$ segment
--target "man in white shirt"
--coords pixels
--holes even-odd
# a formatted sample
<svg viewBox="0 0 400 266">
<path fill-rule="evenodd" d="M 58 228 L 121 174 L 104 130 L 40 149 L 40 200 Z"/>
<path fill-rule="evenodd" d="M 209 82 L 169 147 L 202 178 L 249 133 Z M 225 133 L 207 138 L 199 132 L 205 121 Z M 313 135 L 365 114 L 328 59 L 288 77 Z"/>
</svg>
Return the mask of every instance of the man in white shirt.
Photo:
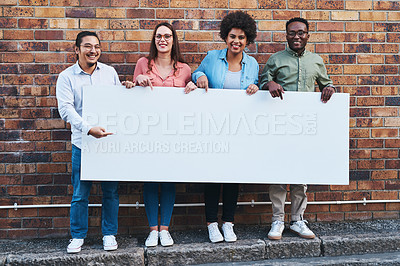
<svg viewBox="0 0 400 266">
<path fill-rule="evenodd" d="M 81 247 L 87 234 L 88 226 L 88 199 L 92 183 L 89 181 L 81 181 L 80 178 L 82 134 L 90 135 L 96 138 L 100 138 L 105 137 L 111 134 L 103 128 L 99 126 L 92 126 L 82 119 L 82 103 L 84 86 L 91 85 L 120 85 L 119 77 L 114 68 L 98 62 L 101 52 L 100 41 L 95 32 L 83 31 L 78 34 L 76 40 L 74 49 L 78 59 L 76 63 L 60 73 L 57 82 L 56 89 L 56 93 L 58 104 L 58 109 L 62 119 L 71 124 L 72 138 L 72 176 L 73 194 L 71 203 L 70 218 L 70 228 L 72 238 L 67 248 L 67 253 L 76 253 L 81 251 Z M 115 237 L 118 229 L 118 211 L 119 205 L 118 186 L 118 182 L 107 182 L 103 181 L 101 185 L 103 194 L 102 207 L 102 229 L 104 250 L 116 250 L 118 247 Z"/>
</svg>

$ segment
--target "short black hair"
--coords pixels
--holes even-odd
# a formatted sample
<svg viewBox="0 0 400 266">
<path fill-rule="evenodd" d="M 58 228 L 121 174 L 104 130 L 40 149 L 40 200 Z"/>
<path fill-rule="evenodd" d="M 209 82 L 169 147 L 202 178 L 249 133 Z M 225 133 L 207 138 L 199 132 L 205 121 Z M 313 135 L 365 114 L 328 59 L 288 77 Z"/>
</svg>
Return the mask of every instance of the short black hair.
<svg viewBox="0 0 400 266">
<path fill-rule="evenodd" d="M 225 16 L 221 23 L 220 28 L 220 34 L 219 32 L 220 37 L 225 41 L 228 36 L 228 35 L 232 28 L 236 28 L 240 29 L 244 31 L 247 39 L 248 44 L 253 43 L 257 35 L 257 30 L 256 23 L 252 17 L 246 13 L 245 13 L 241 11 L 238 11 L 230 13 L 226 16 Z"/>
<path fill-rule="evenodd" d="M 290 23 L 291 24 L 293 22 L 300 22 L 305 24 L 308 32 L 309 30 L 309 24 L 307 20 L 303 18 L 299 17 L 296 17 L 292 18 L 288 21 L 286 23 L 286 32 Z"/>
<path fill-rule="evenodd" d="M 77 35 L 75 44 L 77 47 L 81 47 L 80 46 L 82 42 L 82 38 L 88 36 L 93 36 L 97 38 L 100 44 L 100 40 L 99 38 L 95 32 L 87 31 L 83 31 L 81 32 Z"/>
</svg>

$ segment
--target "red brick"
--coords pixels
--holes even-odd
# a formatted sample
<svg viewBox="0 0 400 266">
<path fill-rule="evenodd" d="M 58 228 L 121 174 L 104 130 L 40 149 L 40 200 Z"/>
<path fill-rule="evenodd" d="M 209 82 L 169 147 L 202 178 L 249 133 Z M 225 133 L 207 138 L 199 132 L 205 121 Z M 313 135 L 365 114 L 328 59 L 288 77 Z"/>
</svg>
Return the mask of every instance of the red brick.
<svg viewBox="0 0 400 266">
<path fill-rule="evenodd" d="M 124 0 L 110 0 L 110 5 L 113 7 L 138 7 L 139 5 L 139 0 L 132 0 L 128 1 Z"/>
<path fill-rule="evenodd" d="M 155 10 L 151 9 L 127 9 L 126 13 L 126 17 L 129 18 L 137 19 L 140 18 L 155 18 Z"/>
<path fill-rule="evenodd" d="M 39 151 L 64 151 L 65 149 L 65 142 L 58 142 L 52 141 L 54 142 L 36 142 L 36 150 Z"/>
<path fill-rule="evenodd" d="M 282 9 L 286 8 L 286 1 L 284 0 L 277 0 L 273 1 L 269 0 L 259 0 L 259 8 L 272 9 Z"/>
<path fill-rule="evenodd" d="M 338 201 L 342 199 L 342 193 L 340 192 L 334 192 L 330 191 L 332 192 L 319 192 L 315 193 L 315 200 L 318 201 Z"/>
<path fill-rule="evenodd" d="M 347 201 L 350 200 L 363 200 L 365 197 L 367 200 L 370 199 L 370 192 L 362 192 L 356 191 L 352 191 L 350 192 L 344 192 L 344 197 L 343 199 Z"/>
<path fill-rule="evenodd" d="M 3 58 L 3 62 L 8 63 L 29 63 L 34 61 L 34 55 L 31 53 L 26 53 L 20 52 L 18 53 L 8 53 L 4 54 Z M 17 79 L 19 77 L 7 76 L 6 79 L 8 80 L 11 78 Z M 14 84 L 16 83 L 11 83 Z"/>
<path fill-rule="evenodd" d="M 7 189 L 7 193 L 12 196 L 22 196 L 31 195 L 35 195 L 37 194 L 36 187 L 34 186 L 8 186 Z"/>
<path fill-rule="evenodd" d="M 385 168 L 385 164 L 384 160 L 359 160 L 357 164 L 358 169 L 383 169 Z"/>
<path fill-rule="evenodd" d="M 35 31 L 35 39 L 40 40 L 62 40 L 63 38 L 63 31 L 59 30 L 46 30 L 38 31 L 39 30 Z"/>
<path fill-rule="evenodd" d="M 373 219 L 399 219 L 399 212 L 397 211 L 393 212 L 389 212 L 385 211 L 386 212 L 374 212 L 373 215 Z"/>
<path fill-rule="evenodd" d="M 7 138 L 8 142 L 6 142 L 4 147 L 5 149 L 5 151 L 33 151 L 35 146 L 34 143 L 30 142 L 14 142 L 10 141 L 10 138 Z"/>
<path fill-rule="evenodd" d="M 4 30 L 3 35 L 3 39 L 6 40 L 32 40 L 33 38 L 33 33 L 35 33 L 31 30 L 16 30 L 12 29 L 14 30 Z"/>
<path fill-rule="evenodd" d="M 383 64 L 384 62 L 384 58 L 386 58 L 382 55 L 374 54 L 361 54 L 357 55 L 357 62 L 360 64 Z"/>
<path fill-rule="evenodd" d="M 315 47 L 315 52 L 318 53 L 342 53 L 343 51 L 343 46 L 342 44 L 338 44 L 333 43 L 329 44 L 316 44 Z"/>
<path fill-rule="evenodd" d="M 289 9 L 315 9 L 315 1 L 311 0 L 304 0 L 300 1 L 292 0 L 287 0 L 287 4 Z"/>
<path fill-rule="evenodd" d="M 372 213 L 370 212 L 359 212 L 355 213 L 351 212 L 349 213 L 345 213 L 345 220 L 371 220 L 372 218 Z"/>
<path fill-rule="evenodd" d="M 372 68 L 372 74 L 398 74 L 398 66 L 390 65 L 373 65 Z"/>
<path fill-rule="evenodd" d="M 18 20 L 18 26 L 19 28 L 38 29 L 43 29 L 48 28 L 48 20 L 46 19 L 26 19 L 22 18 Z"/>
<path fill-rule="evenodd" d="M 369 129 L 350 129 L 349 136 L 352 138 L 368 138 L 369 136 Z"/>
<path fill-rule="evenodd" d="M 21 228 L 21 219 L 0 219 L 0 228 L 5 229 Z"/>
<path fill-rule="evenodd" d="M 387 160 L 385 166 L 386 169 L 400 169 L 400 160 Z"/>
<path fill-rule="evenodd" d="M 375 138 L 389 138 L 398 137 L 398 129 L 372 129 L 371 132 L 371 136 Z"/>
<path fill-rule="evenodd" d="M 46 164 L 38 163 L 37 166 L 37 172 L 40 173 L 61 173 L 66 171 L 66 164 L 62 163 L 63 164 L 53 164 L 55 163 L 50 164 Z"/>
<path fill-rule="evenodd" d="M 34 6 L 47 6 L 48 4 L 48 0 L 20 0 L 19 3 L 19 5 Z"/>
<path fill-rule="evenodd" d="M 385 34 L 387 37 L 387 42 L 392 43 L 394 42 L 395 43 L 399 42 L 400 38 L 400 33 L 389 33 Z M 383 32 L 382 34 L 384 34 Z"/>
<path fill-rule="evenodd" d="M 398 180 L 388 180 L 386 181 L 385 182 L 385 189 L 388 190 L 400 190 L 400 181 Z"/>
<path fill-rule="evenodd" d="M 32 17 L 34 13 L 34 8 L 30 7 L 4 7 L 3 11 L 3 15 L 9 17 Z"/>
<path fill-rule="evenodd" d="M 336 9 L 344 9 L 344 1 L 342 0 L 317 0 L 317 9 L 331 9 L 335 10 Z"/>
<path fill-rule="evenodd" d="M 331 205 L 330 207 L 330 211 L 333 212 L 353 212 L 357 210 L 357 205 L 353 204 L 341 204 L 339 205 Z M 307 210 L 308 212 L 308 207 Z"/>
<path fill-rule="evenodd" d="M 330 32 L 331 38 L 331 42 L 341 42 L 339 43 L 346 42 L 357 42 L 358 40 L 358 34 L 356 33 L 338 33 L 332 32 L 331 34 Z"/>
<path fill-rule="evenodd" d="M 384 97 L 358 97 L 357 101 L 357 105 L 360 106 L 383 106 L 385 101 Z M 359 79 L 361 78 L 360 76 Z"/>
<path fill-rule="evenodd" d="M 386 210 L 391 211 L 389 210 L 397 211 L 398 214 L 400 212 L 398 211 L 400 208 L 400 203 L 387 203 L 386 206 Z"/>
<path fill-rule="evenodd" d="M 344 214 L 342 213 L 318 213 L 317 216 L 317 221 L 321 222 L 322 221 L 328 222 L 331 221 L 343 221 L 344 219 Z"/>
<path fill-rule="evenodd" d="M 400 23 L 374 23 L 374 30 L 378 32 L 396 32 L 400 31 Z"/>
<path fill-rule="evenodd" d="M 398 199 L 398 192 L 396 191 L 371 191 L 371 199 L 374 200 L 383 200 Z"/>
<path fill-rule="evenodd" d="M 357 182 L 355 181 L 351 181 L 350 180 L 349 185 L 330 185 L 331 190 L 336 191 L 345 191 L 356 190 L 357 186 Z"/>
<path fill-rule="evenodd" d="M 372 30 L 372 23 L 362 22 L 347 22 L 346 21 L 345 26 L 346 31 L 351 32 L 371 32 Z"/>
<path fill-rule="evenodd" d="M 371 108 L 371 116 L 386 117 L 394 116 L 398 116 L 398 108 L 392 107 L 382 107 L 378 108 Z"/>
<path fill-rule="evenodd" d="M 261 53 L 274 53 L 285 49 L 285 44 L 273 43 L 260 43 L 258 46 L 258 52 Z"/>
<path fill-rule="evenodd" d="M 385 204 L 383 203 L 367 203 L 366 205 L 360 204 L 357 205 L 357 209 L 360 211 L 377 211 L 385 210 Z"/>
<path fill-rule="evenodd" d="M 397 53 L 399 52 L 399 48 L 398 45 L 394 44 L 373 44 L 372 47 L 372 52 L 375 53 Z"/>
<path fill-rule="evenodd" d="M 359 33 L 359 41 L 362 42 L 385 42 L 386 33 Z M 378 44 L 381 45 L 383 44 Z"/>
<path fill-rule="evenodd" d="M 369 44 L 345 44 L 344 49 L 345 52 L 348 53 L 370 53 L 371 51 L 371 45 Z"/>
<path fill-rule="evenodd" d="M 385 185 L 384 181 L 358 181 L 358 190 L 383 190 Z"/>
<path fill-rule="evenodd" d="M 343 31 L 344 29 L 344 23 L 342 22 L 317 22 L 317 31 L 327 31 L 329 32 L 334 31 Z"/>
<path fill-rule="evenodd" d="M 383 140 L 379 139 L 359 139 L 357 142 L 357 147 L 360 148 L 383 148 Z"/>
<path fill-rule="evenodd" d="M 37 236 L 37 229 L 27 229 L 23 228 L 25 229 L 10 229 L 7 231 L 8 237 L 8 238 L 15 239 L 21 239 L 36 238 Z"/>
<path fill-rule="evenodd" d="M 351 1 L 347 0 L 346 3 L 346 7 L 345 5 L 346 10 L 371 10 L 372 8 L 372 2 L 370 1 L 358 1 L 360 0 Z"/>
<path fill-rule="evenodd" d="M 400 139 L 387 139 L 389 140 L 385 140 L 385 148 L 400 148 Z"/>
</svg>

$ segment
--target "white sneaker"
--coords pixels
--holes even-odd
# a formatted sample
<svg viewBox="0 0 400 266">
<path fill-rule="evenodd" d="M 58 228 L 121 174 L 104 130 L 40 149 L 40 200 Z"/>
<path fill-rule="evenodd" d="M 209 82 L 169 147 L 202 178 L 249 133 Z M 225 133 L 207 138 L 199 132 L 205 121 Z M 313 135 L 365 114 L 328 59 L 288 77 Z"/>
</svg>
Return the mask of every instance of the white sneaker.
<svg viewBox="0 0 400 266">
<path fill-rule="evenodd" d="M 159 235 L 160 239 L 160 242 L 162 246 L 171 246 L 175 243 L 174 242 L 169 232 L 170 231 L 165 230 L 161 230 L 163 231 L 160 231 Z"/>
<path fill-rule="evenodd" d="M 67 253 L 77 253 L 81 251 L 81 248 L 84 242 L 84 239 L 70 239 L 70 242 L 67 248 Z"/>
<path fill-rule="evenodd" d="M 208 227 L 209 237 L 210 241 L 214 243 L 223 241 L 224 239 L 220 231 L 219 232 L 218 224 L 219 223 L 215 222 L 208 225 Z"/>
<path fill-rule="evenodd" d="M 114 235 L 108 235 L 103 237 L 103 244 L 104 250 L 109 251 L 117 250 L 118 246 L 116 239 Z"/>
<path fill-rule="evenodd" d="M 156 230 L 151 230 L 145 242 L 145 246 L 148 247 L 154 247 L 158 245 L 159 232 Z"/>
<path fill-rule="evenodd" d="M 315 238 L 315 234 L 306 226 L 307 221 L 303 220 L 300 221 L 292 222 L 291 221 L 290 230 L 293 232 L 304 238 L 311 239 Z"/>
<path fill-rule="evenodd" d="M 223 236 L 224 234 L 224 240 L 227 242 L 235 242 L 237 239 L 237 237 L 233 230 L 233 226 L 235 226 L 230 222 L 225 222 L 222 226 Z"/>
<path fill-rule="evenodd" d="M 275 221 L 271 224 L 271 228 L 268 234 L 268 238 L 272 240 L 280 240 L 282 237 L 282 233 L 284 229 L 284 222 L 280 221 Z"/>
</svg>

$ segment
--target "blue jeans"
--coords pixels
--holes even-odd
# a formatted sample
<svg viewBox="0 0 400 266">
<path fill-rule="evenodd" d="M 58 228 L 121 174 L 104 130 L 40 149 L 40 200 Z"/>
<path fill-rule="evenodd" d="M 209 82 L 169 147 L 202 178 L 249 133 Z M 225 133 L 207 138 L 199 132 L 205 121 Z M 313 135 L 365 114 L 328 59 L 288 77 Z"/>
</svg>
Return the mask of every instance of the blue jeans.
<svg viewBox="0 0 400 266">
<path fill-rule="evenodd" d="M 158 221 L 159 199 L 159 195 L 158 191 L 159 185 L 161 185 L 160 206 L 160 214 L 161 218 L 160 223 L 161 226 L 169 226 L 172 214 L 175 201 L 175 183 L 144 183 L 144 200 L 146 213 L 149 223 L 149 227 L 158 226 Z"/>
<path fill-rule="evenodd" d="M 88 229 L 88 206 L 89 202 L 88 200 L 92 184 L 91 181 L 80 181 L 81 155 L 81 150 L 73 144 L 72 146 L 72 175 L 71 179 L 73 187 L 73 194 L 71 203 L 70 218 L 70 229 L 72 238 L 82 239 L 86 237 Z M 118 213 L 119 205 L 118 186 L 118 182 L 103 181 L 101 184 L 103 194 L 102 201 L 102 231 L 103 235 L 116 235 L 118 228 Z"/>
</svg>

